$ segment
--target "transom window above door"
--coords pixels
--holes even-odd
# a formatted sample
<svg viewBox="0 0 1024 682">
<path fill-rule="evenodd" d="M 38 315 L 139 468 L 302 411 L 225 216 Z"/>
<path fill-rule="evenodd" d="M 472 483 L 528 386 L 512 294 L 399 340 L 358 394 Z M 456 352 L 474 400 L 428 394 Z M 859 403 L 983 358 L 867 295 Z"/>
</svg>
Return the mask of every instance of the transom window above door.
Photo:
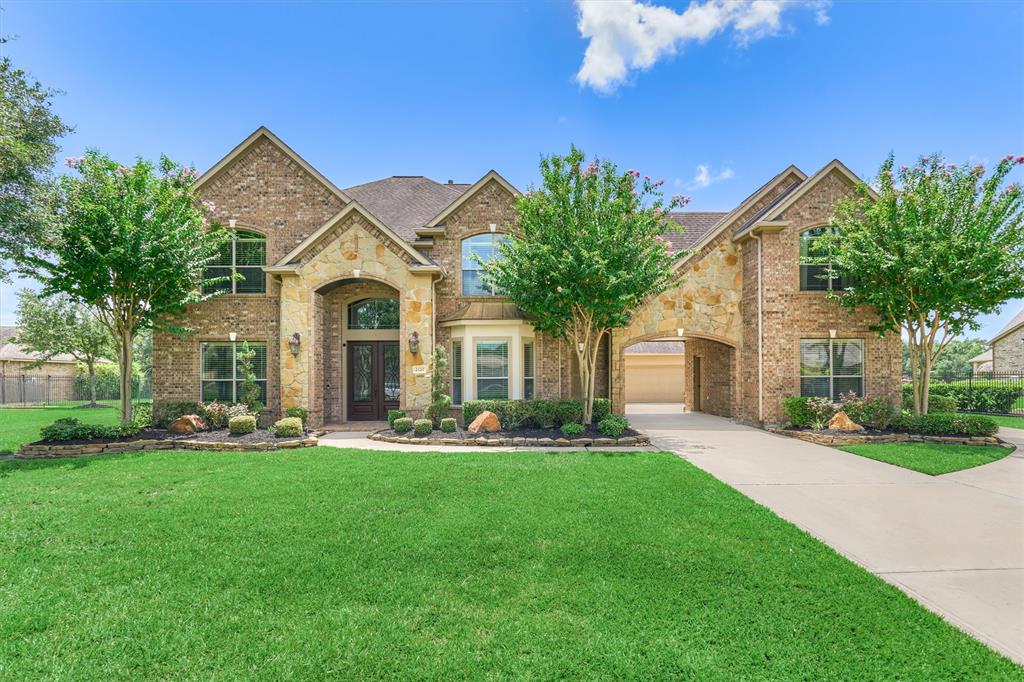
<svg viewBox="0 0 1024 682">
<path fill-rule="evenodd" d="M 496 233 L 485 233 L 466 238 L 461 242 L 462 296 L 493 296 L 498 295 L 493 286 L 484 281 L 483 263 L 495 258 L 501 258 L 498 246 L 507 239 L 505 235 Z"/>
<path fill-rule="evenodd" d="M 348 328 L 352 330 L 398 330 L 400 324 L 399 301 L 395 299 L 385 298 L 369 298 L 350 303 L 348 307 Z"/>
<path fill-rule="evenodd" d="M 231 239 L 222 246 L 216 259 L 207 266 L 204 273 L 206 279 L 225 277 L 232 278 L 212 285 L 205 285 L 203 289 L 205 293 L 220 292 L 239 294 L 262 294 L 266 292 L 266 276 L 262 269 L 266 264 L 266 238 L 259 233 L 242 230 L 234 230 Z"/>
</svg>

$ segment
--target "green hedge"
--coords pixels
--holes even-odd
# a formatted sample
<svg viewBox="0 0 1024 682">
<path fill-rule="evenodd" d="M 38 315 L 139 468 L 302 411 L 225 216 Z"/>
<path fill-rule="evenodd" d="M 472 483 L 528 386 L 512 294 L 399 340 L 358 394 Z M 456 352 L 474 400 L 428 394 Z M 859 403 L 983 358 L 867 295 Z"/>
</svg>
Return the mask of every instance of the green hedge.
<svg viewBox="0 0 1024 682">
<path fill-rule="evenodd" d="M 85 424 L 76 418 L 61 418 L 40 430 L 42 441 L 53 442 L 76 440 L 107 439 L 114 439 L 133 436 L 139 433 L 140 429 L 138 424 L 131 422 L 126 422 L 116 425 Z"/>
<path fill-rule="evenodd" d="M 117 364 L 100 364 L 95 366 L 96 391 L 98 400 L 115 400 L 120 398 L 120 372 Z M 90 394 L 87 366 L 83 363 L 76 365 L 75 388 L 78 399 L 83 400 L 89 400 Z M 141 384 L 141 374 L 135 371 L 132 376 L 132 396 L 138 396 Z"/>
<path fill-rule="evenodd" d="M 1003 382 L 988 380 L 978 380 L 969 382 L 957 383 L 935 382 L 931 383 L 929 392 L 930 400 L 936 396 L 947 396 L 956 399 L 956 409 L 968 412 L 997 413 L 1010 413 L 1015 401 L 1024 395 L 1024 384 L 1012 385 Z M 903 384 L 903 405 L 912 404 L 913 398 L 913 388 L 911 384 Z"/>
<path fill-rule="evenodd" d="M 469 425 L 482 411 L 491 411 L 497 416 L 503 429 L 530 428 L 557 428 L 568 423 L 581 422 L 583 415 L 583 405 L 581 401 L 573 400 L 565 400 L 557 401 L 538 399 L 534 400 L 478 400 L 466 401 L 463 406 L 464 424 Z"/>
<path fill-rule="evenodd" d="M 299 436 L 303 435 L 303 423 L 300 417 L 286 417 L 275 422 L 273 430 L 276 436 L 282 437 Z"/>
<path fill-rule="evenodd" d="M 160 428 L 165 428 L 178 418 L 182 416 L 191 414 L 202 415 L 204 411 L 200 405 L 194 401 L 162 401 L 153 403 L 152 419 L 154 425 Z"/>
<path fill-rule="evenodd" d="M 393 420 L 392 428 L 396 433 L 401 434 L 411 431 L 414 425 L 413 419 L 409 417 L 399 417 Z"/>
<path fill-rule="evenodd" d="M 998 430 L 999 426 L 994 420 L 983 415 L 947 413 L 933 413 L 917 416 L 905 413 L 894 420 L 891 426 L 892 430 L 922 435 L 975 437 L 980 436 L 993 436 Z"/>
<path fill-rule="evenodd" d="M 231 417 L 228 422 L 229 432 L 233 435 L 243 435 L 255 432 L 257 424 L 256 417 L 249 415 Z"/>
<path fill-rule="evenodd" d="M 618 438 L 629 426 L 629 422 L 624 416 L 618 415 L 610 415 L 598 423 L 599 432 L 604 436 L 611 438 Z"/>
</svg>

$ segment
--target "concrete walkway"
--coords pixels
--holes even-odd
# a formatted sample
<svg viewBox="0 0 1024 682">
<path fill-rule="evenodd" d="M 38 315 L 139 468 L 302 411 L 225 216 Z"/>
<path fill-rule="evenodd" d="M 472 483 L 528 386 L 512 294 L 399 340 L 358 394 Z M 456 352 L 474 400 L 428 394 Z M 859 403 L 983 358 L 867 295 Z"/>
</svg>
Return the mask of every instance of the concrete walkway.
<svg viewBox="0 0 1024 682">
<path fill-rule="evenodd" d="M 833 547 L 837 551 L 893 584 L 930 609 L 1017 662 L 1024 663 L 1024 430 L 1003 429 L 999 436 L 1016 442 L 1022 449 L 998 462 L 936 478 L 822 446 L 779 436 L 706 415 L 684 414 L 678 406 L 631 405 L 628 414 L 632 423 L 650 435 L 655 445 L 675 452 Z"/>
</svg>

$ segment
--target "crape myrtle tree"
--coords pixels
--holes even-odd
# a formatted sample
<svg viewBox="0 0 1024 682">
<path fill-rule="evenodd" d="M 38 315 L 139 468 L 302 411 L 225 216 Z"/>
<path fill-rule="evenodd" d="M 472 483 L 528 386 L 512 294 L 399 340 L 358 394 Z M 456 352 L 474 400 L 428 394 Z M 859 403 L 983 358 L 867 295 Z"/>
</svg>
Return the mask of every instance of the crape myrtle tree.
<svg viewBox="0 0 1024 682">
<path fill-rule="evenodd" d="M 57 355 L 66 354 L 73 357 L 85 366 L 90 394 L 90 406 L 97 407 L 96 392 L 96 365 L 102 359 L 113 356 L 113 344 L 110 332 L 87 306 L 73 301 L 64 294 L 46 297 L 24 288 L 18 294 L 17 319 L 18 332 L 14 341 L 26 349 L 36 353 L 41 357 L 30 366 L 39 366 Z"/>
<path fill-rule="evenodd" d="M 856 279 L 850 288 L 830 295 L 841 306 L 850 310 L 869 305 L 878 312 L 878 322 L 871 327 L 878 333 L 902 333 L 908 347 L 916 415 L 928 412 L 928 386 L 935 363 L 957 336 L 979 327 L 977 317 L 997 311 L 1005 301 L 1024 296 L 1024 198 L 1020 185 L 1004 183 L 1014 166 L 1024 164 L 1024 157 L 1005 156 L 989 173 L 982 164 L 956 166 L 936 154 L 920 158 L 915 165 L 895 168 L 892 155 L 882 164 L 876 182 L 876 196 L 862 183 L 854 197 L 838 202 L 832 224 L 839 229 L 816 241 L 816 251 L 806 261 L 826 265 L 836 273 L 848 273 Z"/>
<path fill-rule="evenodd" d="M 584 153 L 574 146 L 566 156 L 543 157 L 540 163 L 542 186 L 519 197 L 516 203 L 517 224 L 500 250 L 501 257 L 482 263 L 488 280 L 523 311 L 535 319 L 533 328 L 565 341 L 576 354 L 579 370 L 579 390 L 584 399 L 584 423 L 591 424 L 598 348 L 603 337 L 614 329 L 628 325 L 632 315 L 647 299 L 667 289 L 674 281 L 673 256 L 663 234 L 675 225 L 667 220 L 668 211 L 689 201 L 678 195 L 665 203 L 659 182 L 632 170 L 621 172 L 613 162 L 596 159 L 587 164 Z"/>
<path fill-rule="evenodd" d="M 61 178 L 53 241 L 46 249 L 21 256 L 19 269 L 43 282 L 43 295 L 63 294 L 92 308 L 112 336 L 120 371 L 120 403 L 122 420 L 132 419 L 132 345 L 141 329 L 157 329 L 183 334 L 185 330 L 172 321 L 187 305 L 209 299 L 201 285 L 226 281 L 227 277 L 204 279 L 204 272 L 230 234 L 206 218 L 213 205 L 200 203 L 193 186 L 198 174 L 194 169 L 182 167 L 163 156 L 157 166 L 140 158 L 131 166 L 123 166 L 100 153 L 92 150 L 84 157 L 68 159 L 68 165 L 77 170 L 77 175 Z"/>
</svg>

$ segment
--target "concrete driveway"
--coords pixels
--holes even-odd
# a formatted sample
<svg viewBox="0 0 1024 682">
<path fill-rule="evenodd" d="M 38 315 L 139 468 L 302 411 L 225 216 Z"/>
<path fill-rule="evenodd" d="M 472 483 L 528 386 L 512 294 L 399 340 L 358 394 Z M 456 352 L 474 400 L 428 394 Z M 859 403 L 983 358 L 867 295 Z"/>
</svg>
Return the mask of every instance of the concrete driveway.
<svg viewBox="0 0 1024 682">
<path fill-rule="evenodd" d="M 683 414 L 679 408 L 656 405 L 630 405 L 626 411 L 632 423 L 652 437 L 653 444 L 673 451 L 833 547 L 842 554 L 895 585 L 933 611 L 1019 663 L 1024 663 L 1024 430 L 1003 429 L 1000 437 L 1015 441 L 1022 449 L 998 462 L 957 473 L 933 477 L 822 446 L 782 437 L 704 414 Z"/>
</svg>

